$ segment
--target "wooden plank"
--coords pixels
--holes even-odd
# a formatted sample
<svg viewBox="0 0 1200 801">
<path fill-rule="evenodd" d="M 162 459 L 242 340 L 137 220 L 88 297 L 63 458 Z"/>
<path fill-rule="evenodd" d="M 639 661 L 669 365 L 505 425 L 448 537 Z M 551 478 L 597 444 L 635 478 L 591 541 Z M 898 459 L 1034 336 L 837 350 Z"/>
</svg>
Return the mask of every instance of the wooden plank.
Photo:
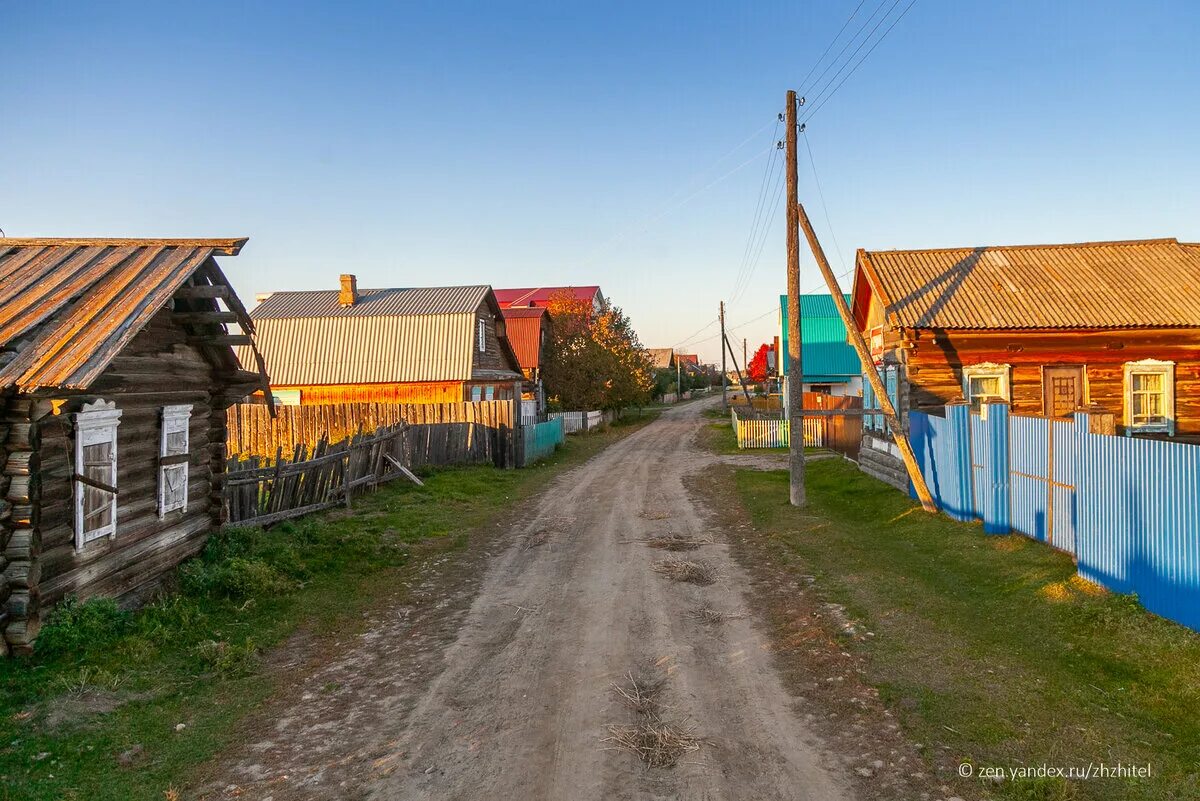
<svg viewBox="0 0 1200 801">
<path fill-rule="evenodd" d="M 228 299 L 233 294 L 228 286 L 220 285 L 197 285 L 195 286 L 184 286 L 177 289 L 174 294 L 174 298 L 191 300 L 194 299 Z"/>
</svg>

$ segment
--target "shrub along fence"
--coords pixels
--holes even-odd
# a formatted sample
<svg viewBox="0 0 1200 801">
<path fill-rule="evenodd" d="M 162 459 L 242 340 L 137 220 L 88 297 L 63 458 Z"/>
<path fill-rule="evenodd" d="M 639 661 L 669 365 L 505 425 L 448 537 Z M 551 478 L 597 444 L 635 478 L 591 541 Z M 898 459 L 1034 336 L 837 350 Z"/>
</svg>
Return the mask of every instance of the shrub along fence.
<svg viewBox="0 0 1200 801">
<path fill-rule="evenodd" d="M 1010 414 L 1007 403 L 986 403 L 981 413 L 972 414 L 965 403 L 946 405 L 945 418 L 916 412 L 909 413 L 910 440 L 924 476 L 942 511 L 959 520 L 982 519 L 984 532 L 996 534 L 1020 533 L 1072 554 L 1080 576 L 1119 593 L 1135 593 L 1147 610 L 1200 630 L 1200 446 L 1111 435 L 1112 414 L 1077 412 L 1068 420 Z"/>
<path fill-rule="evenodd" d="M 256 455 L 244 460 L 233 457 L 228 460 L 222 484 L 226 522 L 248 525 L 266 525 L 342 504 L 349 506 L 354 492 L 374 488 L 382 483 L 401 476 L 412 476 L 403 463 L 407 451 L 406 434 L 412 430 L 405 423 L 378 429 L 370 434 L 359 434 L 331 445 L 326 438 L 320 439 L 310 453 L 308 445 L 297 445 L 290 458 L 285 460 L 282 448 L 277 449 L 274 460 L 270 462 Z"/>
<path fill-rule="evenodd" d="M 517 464 L 516 411 L 513 400 L 432 404 L 349 403 L 276 407 L 277 415 L 273 419 L 264 404 L 237 404 L 227 411 L 227 453 L 243 458 L 254 456 L 271 459 L 280 451 L 285 454 L 294 453 L 298 446 L 307 446 L 311 454 L 319 441 L 338 442 L 361 433 L 370 433 L 384 427 L 408 423 L 405 438 L 405 465 L 493 464 L 498 467 L 513 467 Z"/>
</svg>

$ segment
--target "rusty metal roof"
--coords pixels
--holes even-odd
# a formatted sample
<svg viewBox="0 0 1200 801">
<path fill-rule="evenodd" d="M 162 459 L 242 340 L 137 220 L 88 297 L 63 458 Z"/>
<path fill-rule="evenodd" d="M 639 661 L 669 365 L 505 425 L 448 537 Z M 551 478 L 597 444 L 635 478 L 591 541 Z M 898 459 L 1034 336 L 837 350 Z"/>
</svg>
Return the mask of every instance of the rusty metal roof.
<svg viewBox="0 0 1200 801">
<path fill-rule="evenodd" d="M 544 308 L 510 308 L 502 310 L 505 323 L 506 335 L 522 369 L 531 370 L 539 368 L 542 342 L 542 331 L 548 320 L 548 314 Z"/>
<path fill-rule="evenodd" d="M 864 279 L 879 298 L 892 325 L 915 328 L 978 329 L 1053 329 L 1163 327 L 1200 327 L 1200 248 L 1172 239 L 1050 245 L 983 247 L 925 250 L 857 252 L 856 288 Z"/>
<path fill-rule="evenodd" d="M 512 288 L 495 290 L 495 294 L 502 307 L 547 307 L 555 295 L 566 294 L 576 299 L 595 303 L 602 298 L 599 286 L 562 286 L 554 287 Z"/>
<path fill-rule="evenodd" d="M 354 305 L 346 307 L 340 306 L 338 290 L 273 292 L 251 312 L 254 320 L 308 317 L 362 317 L 408 315 L 433 315 L 463 313 L 473 313 L 492 292 L 487 284 L 466 286 L 372 289 L 358 289 L 358 300 Z"/>
<path fill-rule="evenodd" d="M 202 270 L 205 281 L 223 284 L 239 310 L 241 306 L 211 257 L 217 253 L 236 255 L 246 239 L 30 239 L 0 238 L 0 390 L 14 386 L 23 393 L 45 388 L 86 390 L 153 316 L 172 302 L 173 295 Z M 237 366 L 227 345 L 222 347 L 232 367 Z"/>
<path fill-rule="evenodd" d="M 358 290 L 358 301 L 351 307 L 340 306 L 338 291 L 290 291 L 273 293 L 250 313 L 256 327 L 256 339 L 273 386 L 464 381 L 472 379 L 476 311 L 485 303 L 496 318 L 502 313 L 488 285 Z M 500 337 L 501 346 L 514 369 L 519 363 L 506 338 Z"/>
</svg>

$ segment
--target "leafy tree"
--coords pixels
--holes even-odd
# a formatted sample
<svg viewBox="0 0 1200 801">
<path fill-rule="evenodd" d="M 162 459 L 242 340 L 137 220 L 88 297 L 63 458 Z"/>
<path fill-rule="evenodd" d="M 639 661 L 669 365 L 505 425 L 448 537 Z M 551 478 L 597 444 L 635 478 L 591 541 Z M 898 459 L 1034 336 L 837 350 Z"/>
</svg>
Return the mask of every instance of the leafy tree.
<svg viewBox="0 0 1200 801">
<path fill-rule="evenodd" d="M 763 383 L 767 380 L 768 374 L 768 354 L 770 350 L 770 346 L 764 343 L 759 347 L 750 361 L 747 370 L 747 375 L 750 382 L 757 383 Z"/>
<path fill-rule="evenodd" d="M 568 292 L 560 292 L 550 298 L 548 309 L 552 320 L 551 335 L 543 370 L 546 392 L 561 408 L 577 410 L 616 409 L 647 403 L 655 387 L 655 376 L 647 354 L 642 348 L 628 318 L 620 309 L 605 302 L 598 311 L 589 300 L 579 300 Z"/>
</svg>

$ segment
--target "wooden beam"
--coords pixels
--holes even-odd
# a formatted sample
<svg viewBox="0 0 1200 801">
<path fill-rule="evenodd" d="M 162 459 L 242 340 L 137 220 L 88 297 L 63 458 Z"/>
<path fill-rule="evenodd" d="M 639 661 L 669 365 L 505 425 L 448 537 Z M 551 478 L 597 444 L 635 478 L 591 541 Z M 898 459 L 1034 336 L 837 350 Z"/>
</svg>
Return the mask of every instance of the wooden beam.
<svg viewBox="0 0 1200 801">
<path fill-rule="evenodd" d="M 222 285 L 199 285 L 197 286 L 183 286 L 176 290 L 174 297 L 178 299 L 209 299 L 218 298 L 227 299 L 231 294 L 230 287 Z"/>
<path fill-rule="evenodd" d="M 0 242 L 0 246 L 9 247 L 42 247 L 65 246 L 88 247 L 178 247 L 207 248 L 224 255 L 237 255 L 248 239 L 244 238 L 224 238 L 218 239 L 188 238 L 33 238 L 6 237 Z"/>
<path fill-rule="evenodd" d="M 839 285 L 820 244 L 802 203 L 797 203 L 796 208 L 800 224 L 803 229 L 818 266 L 824 277 L 841 319 L 865 369 L 865 374 L 874 391 L 888 423 L 919 500 L 926 511 L 934 512 L 938 511 L 915 457 L 906 433 L 900 425 L 898 416 L 885 387 L 874 367 L 874 363 L 862 334 L 852 317 Z"/>
<path fill-rule="evenodd" d="M 219 311 L 194 311 L 182 312 L 178 311 L 173 313 L 173 318 L 181 323 L 190 324 L 202 324 L 235 323 L 239 322 L 239 317 L 235 312 Z"/>
<path fill-rule="evenodd" d="M 187 339 L 194 344 L 213 345 L 252 345 L 252 340 L 250 336 L 242 334 L 216 334 L 208 336 L 200 335 L 194 335 Z"/>
</svg>

